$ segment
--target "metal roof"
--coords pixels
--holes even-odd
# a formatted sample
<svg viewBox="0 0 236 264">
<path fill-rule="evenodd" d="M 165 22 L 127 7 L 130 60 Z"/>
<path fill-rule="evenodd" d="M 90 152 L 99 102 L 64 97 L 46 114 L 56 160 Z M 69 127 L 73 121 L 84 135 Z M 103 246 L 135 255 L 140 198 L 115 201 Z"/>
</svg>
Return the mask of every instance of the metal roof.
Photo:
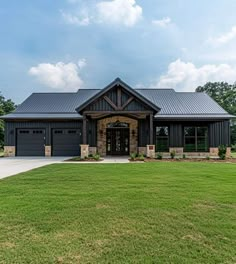
<svg viewBox="0 0 236 264">
<path fill-rule="evenodd" d="M 155 118 L 166 119 L 172 119 L 176 118 L 191 119 L 189 118 L 228 119 L 235 116 L 230 115 L 211 98 L 206 93 L 186 92 L 177 92 L 172 89 L 147 89 L 143 88 L 141 89 L 134 89 L 136 93 L 138 93 L 152 103 L 152 104 L 161 109 L 155 116 Z M 12 113 L 2 117 L 4 119 L 48 119 L 80 119 L 81 117 L 76 110 L 88 100 L 92 97 L 101 92 L 101 89 L 81 89 L 75 93 L 34 93 L 30 96 Z"/>
</svg>

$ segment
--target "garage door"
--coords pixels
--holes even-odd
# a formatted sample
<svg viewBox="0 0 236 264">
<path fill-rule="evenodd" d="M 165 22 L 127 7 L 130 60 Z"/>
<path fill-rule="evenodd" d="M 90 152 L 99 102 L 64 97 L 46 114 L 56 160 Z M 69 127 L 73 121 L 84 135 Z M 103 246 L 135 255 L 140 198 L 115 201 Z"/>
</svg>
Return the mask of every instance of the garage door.
<svg viewBox="0 0 236 264">
<path fill-rule="evenodd" d="M 81 133 L 80 129 L 53 129 L 52 132 L 52 155 L 55 156 L 79 156 L 80 154 L 81 134 Z"/>
<path fill-rule="evenodd" d="M 43 129 L 18 129 L 17 132 L 17 145 L 16 152 L 17 156 L 45 156 L 45 130 Z"/>
</svg>

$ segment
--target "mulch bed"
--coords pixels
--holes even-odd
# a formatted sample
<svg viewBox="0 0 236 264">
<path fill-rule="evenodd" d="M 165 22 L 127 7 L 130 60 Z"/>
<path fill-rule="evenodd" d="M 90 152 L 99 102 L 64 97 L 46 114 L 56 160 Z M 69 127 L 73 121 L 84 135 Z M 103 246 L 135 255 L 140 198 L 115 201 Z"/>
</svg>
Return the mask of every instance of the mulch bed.
<svg viewBox="0 0 236 264">
<path fill-rule="evenodd" d="M 92 158 L 82 159 L 72 159 L 74 158 L 66 160 L 64 161 L 67 162 L 100 162 L 104 160 L 102 159 L 96 160 Z"/>
<path fill-rule="evenodd" d="M 129 159 L 130 162 L 138 162 L 142 161 L 145 162 L 198 162 L 215 163 L 236 163 L 236 158 L 229 158 L 225 160 L 215 159 L 210 159 L 210 160 L 203 158 L 194 158 L 182 159 L 184 158 L 178 159 L 179 158 L 171 159 L 164 158 L 162 159 L 157 159 L 145 158 L 145 160 L 136 159 L 134 160 Z"/>
</svg>

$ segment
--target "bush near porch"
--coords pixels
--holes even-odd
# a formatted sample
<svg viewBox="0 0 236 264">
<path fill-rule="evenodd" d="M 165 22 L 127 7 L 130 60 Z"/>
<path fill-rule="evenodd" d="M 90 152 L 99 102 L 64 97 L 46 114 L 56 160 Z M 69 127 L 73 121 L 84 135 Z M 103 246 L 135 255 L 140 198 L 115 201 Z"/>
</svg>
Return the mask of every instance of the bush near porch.
<svg viewBox="0 0 236 264">
<path fill-rule="evenodd" d="M 57 164 L 43 167 L 0 181 L 0 263 L 6 263 L 180 263 L 235 263 L 236 211 L 236 165 L 232 164 L 182 163 L 162 163 L 122 164 Z"/>
</svg>

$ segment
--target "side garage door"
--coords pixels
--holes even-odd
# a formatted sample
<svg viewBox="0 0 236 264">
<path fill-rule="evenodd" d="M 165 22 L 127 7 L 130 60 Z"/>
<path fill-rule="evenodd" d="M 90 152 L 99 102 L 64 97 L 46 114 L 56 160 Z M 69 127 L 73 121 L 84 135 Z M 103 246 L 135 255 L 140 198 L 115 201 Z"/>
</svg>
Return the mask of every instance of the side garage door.
<svg viewBox="0 0 236 264">
<path fill-rule="evenodd" d="M 81 133 L 80 129 L 53 129 L 52 132 L 52 155 L 55 156 L 79 156 L 80 154 L 81 134 Z"/>
<path fill-rule="evenodd" d="M 45 130 L 43 129 L 18 129 L 17 132 L 17 145 L 16 152 L 17 156 L 45 156 Z"/>
</svg>

